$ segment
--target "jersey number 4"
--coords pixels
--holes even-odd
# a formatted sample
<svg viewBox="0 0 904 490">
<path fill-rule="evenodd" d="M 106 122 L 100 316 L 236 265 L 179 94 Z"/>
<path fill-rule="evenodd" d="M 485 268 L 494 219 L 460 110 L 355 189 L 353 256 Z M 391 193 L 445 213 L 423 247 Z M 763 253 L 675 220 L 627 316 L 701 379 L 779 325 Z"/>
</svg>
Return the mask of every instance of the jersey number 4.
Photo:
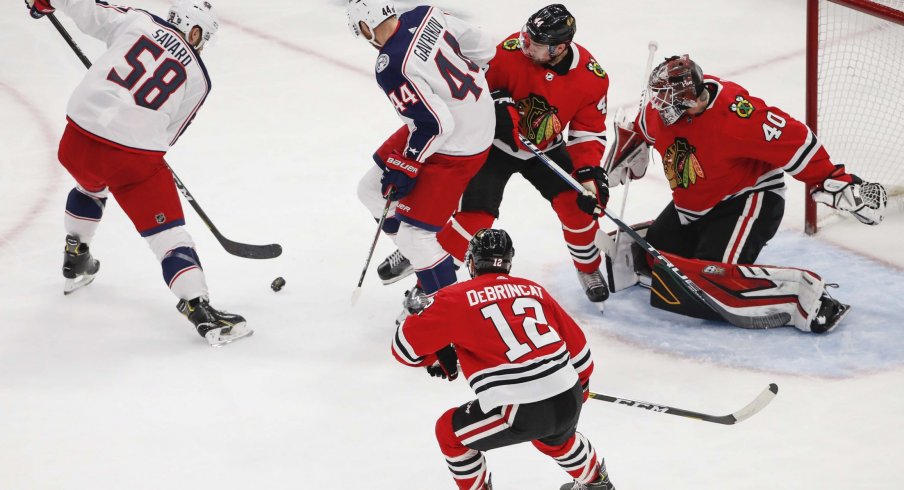
<svg viewBox="0 0 904 490">
<path fill-rule="evenodd" d="M 541 303 L 534 298 L 522 297 L 514 300 L 512 304 L 512 311 L 516 317 L 524 317 L 520 325 L 520 329 L 532 345 L 520 342 L 516 336 L 512 326 L 508 321 L 498 304 L 492 304 L 482 308 L 481 312 L 485 318 L 491 320 L 502 340 L 508 348 L 506 355 L 509 361 L 513 362 L 534 350 L 552 344 L 561 340 L 557 332 L 549 327 Z M 537 325 L 546 325 L 547 331 L 541 334 Z M 528 315 L 528 310 L 533 310 L 533 316 Z"/>
<path fill-rule="evenodd" d="M 174 59 L 166 58 L 157 67 L 152 76 L 145 81 L 134 93 L 133 97 L 137 105 L 153 110 L 158 110 L 169 98 L 187 80 L 187 74 L 183 65 Z M 125 55 L 125 59 L 132 69 L 124 78 L 116 72 L 115 68 L 110 70 L 107 79 L 131 91 L 146 73 L 147 69 L 139 58 L 144 52 L 148 52 L 155 60 L 160 58 L 165 49 L 146 37 L 142 36 Z"/>
<path fill-rule="evenodd" d="M 452 95 L 455 99 L 462 100 L 472 93 L 477 101 L 480 97 L 482 90 L 475 81 L 475 78 L 470 73 L 479 73 L 479 66 L 464 55 L 461 50 L 460 45 L 455 37 L 447 31 L 443 37 L 444 41 L 450 46 L 458 58 L 465 63 L 468 73 L 463 72 L 450 60 L 444 56 L 441 50 L 437 50 L 435 61 L 441 75 L 448 85 Z"/>
</svg>

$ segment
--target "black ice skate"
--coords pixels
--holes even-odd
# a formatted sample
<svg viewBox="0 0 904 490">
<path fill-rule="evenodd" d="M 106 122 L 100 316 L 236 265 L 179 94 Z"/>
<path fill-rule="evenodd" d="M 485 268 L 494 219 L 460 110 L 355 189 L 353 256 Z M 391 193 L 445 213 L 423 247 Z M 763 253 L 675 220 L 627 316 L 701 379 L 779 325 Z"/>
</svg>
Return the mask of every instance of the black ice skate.
<svg viewBox="0 0 904 490">
<path fill-rule="evenodd" d="M 196 298 L 190 301 L 180 300 L 176 308 L 194 324 L 199 334 L 207 340 L 211 346 L 218 347 L 235 341 L 253 334 L 253 330 L 247 327 L 245 319 L 241 316 L 217 310 L 210 306 L 208 300 L 203 298 Z"/>
<path fill-rule="evenodd" d="M 590 273 L 585 273 L 578 270 L 577 273 L 579 280 L 589 300 L 597 305 L 601 311 L 604 309 L 603 302 L 607 300 L 609 296 L 609 288 L 601 272 L 597 269 Z"/>
<path fill-rule="evenodd" d="M 600 464 L 598 477 L 592 482 L 583 484 L 576 481 L 561 486 L 559 490 L 615 490 L 614 486 L 609 479 L 606 469 L 604 459 Z"/>
<path fill-rule="evenodd" d="M 67 235 L 66 240 L 66 245 L 64 251 L 64 260 L 62 270 L 63 275 L 66 280 L 64 287 L 64 295 L 68 295 L 74 291 L 91 283 L 99 269 L 99 261 L 92 257 L 87 244 L 81 243 L 79 239 L 71 235 Z"/>
<path fill-rule="evenodd" d="M 396 323 L 397 327 L 408 316 L 414 314 L 418 314 L 429 305 L 431 298 L 428 298 L 419 284 L 412 288 L 412 289 L 405 292 L 405 298 L 403 301 L 403 310 L 397 318 Z"/>
<path fill-rule="evenodd" d="M 820 299 L 821 303 L 816 315 L 809 326 L 812 333 L 827 333 L 834 329 L 846 315 L 851 307 L 836 300 L 824 292 Z"/>
<path fill-rule="evenodd" d="M 391 254 L 378 266 L 377 271 L 378 275 L 384 284 L 390 284 L 398 281 L 412 274 L 414 270 L 409 260 L 397 250 Z"/>
</svg>

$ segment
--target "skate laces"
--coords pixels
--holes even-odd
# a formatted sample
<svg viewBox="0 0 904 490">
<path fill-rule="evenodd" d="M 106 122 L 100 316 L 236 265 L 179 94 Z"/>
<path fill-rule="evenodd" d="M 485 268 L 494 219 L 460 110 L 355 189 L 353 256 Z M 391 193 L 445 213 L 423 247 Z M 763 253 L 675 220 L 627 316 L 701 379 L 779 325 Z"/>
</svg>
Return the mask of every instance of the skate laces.
<svg viewBox="0 0 904 490">
<path fill-rule="evenodd" d="M 391 268 L 395 268 L 404 261 L 408 259 L 401 254 L 400 250 L 395 250 L 387 259 Z"/>
<path fill-rule="evenodd" d="M 586 273 L 579 271 L 579 276 L 586 289 L 591 289 L 604 286 L 603 278 L 601 274 L 598 270 L 590 273 Z"/>
</svg>

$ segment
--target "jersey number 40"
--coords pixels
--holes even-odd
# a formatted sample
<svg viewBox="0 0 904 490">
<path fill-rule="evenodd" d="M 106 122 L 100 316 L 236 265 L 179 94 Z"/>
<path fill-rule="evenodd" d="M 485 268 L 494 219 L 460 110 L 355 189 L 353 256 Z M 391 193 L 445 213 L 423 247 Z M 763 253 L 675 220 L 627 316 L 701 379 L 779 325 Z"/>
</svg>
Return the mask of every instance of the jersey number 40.
<svg viewBox="0 0 904 490">
<path fill-rule="evenodd" d="M 521 297 L 514 300 L 511 306 L 513 314 L 517 317 L 523 317 L 520 327 L 511 325 L 498 304 L 492 304 L 480 309 L 485 319 L 490 319 L 501 338 L 508 348 L 506 355 L 509 361 L 513 362 L 536 349 L 555 343 L 561 340 L 557 332 L 549 327 L 541 303 L 534 298 L 526 297 Z M 518 328 L 524 333 L 530 344 L 520 342 L 515 334 L 514 328 Z M 545 333 L 540 333 L 538 325 L 544 325 L 547 329 Z M 528 315 L 528 310 L 533 310 L 533 316 Z"/>
</svg>

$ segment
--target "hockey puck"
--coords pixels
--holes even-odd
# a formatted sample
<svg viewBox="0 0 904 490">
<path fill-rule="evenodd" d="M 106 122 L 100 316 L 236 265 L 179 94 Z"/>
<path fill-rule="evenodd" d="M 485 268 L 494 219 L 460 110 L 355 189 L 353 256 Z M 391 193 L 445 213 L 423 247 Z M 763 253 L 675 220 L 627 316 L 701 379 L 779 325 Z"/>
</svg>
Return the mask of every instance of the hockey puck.
<svg viewBox="0 0 904 490">
<path fill-rule="evenodd" d="M 280 291 L 286 283 L 285 279 L 282 277 L 278 277 L 272 281 L 271 285 L 271 289 L 276 292 Z"/>
</svg>

